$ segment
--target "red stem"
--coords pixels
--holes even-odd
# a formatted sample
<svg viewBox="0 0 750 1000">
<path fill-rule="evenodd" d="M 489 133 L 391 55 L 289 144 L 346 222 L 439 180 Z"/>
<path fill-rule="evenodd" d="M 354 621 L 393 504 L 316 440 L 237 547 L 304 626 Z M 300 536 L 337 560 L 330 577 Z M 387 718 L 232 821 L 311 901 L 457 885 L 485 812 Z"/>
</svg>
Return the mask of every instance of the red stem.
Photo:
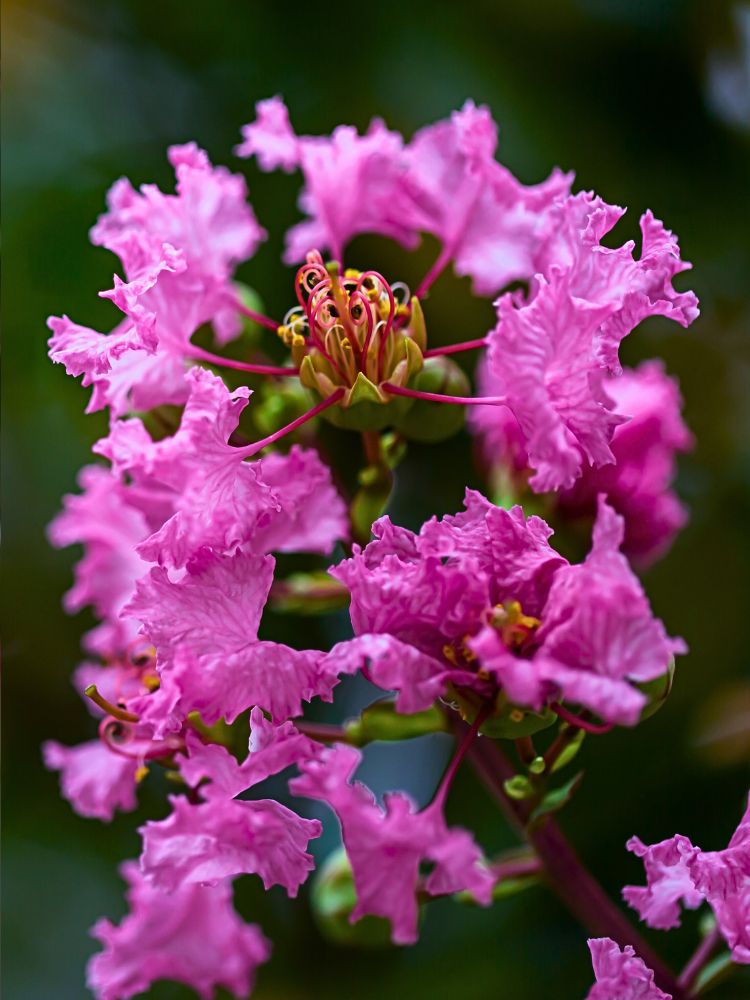
<svg viewBox="0 0 750 1000">
<path fill-rule="evenodd" d="M 689 991 L 713 952 L 723 939 L 718 927 L 714 927 L 702 940 L 678 977 L 678 983 L 685 989 Z"/>
<path fill-rule="evenodd" d="M 622 947 L 630 944 L 654 973 L 657 984 L 675 1000 L 687 1000 L 688 994 L 659 956 L 643 938 L 580 860 L 555 821 L 549 817 L 539 825 L 528 827 L 531 808 L 527 802 L 512 800 L 504 792 L 503 783 L 515 775 L 515 768 L 495 741 L 483 737 L 472 744 L 468 752 L 476 771 L 513 826 L 533 847 L 541 863 L 546 882 L 576 919 L 593 935 L 610 937 Z"/>
</svg>

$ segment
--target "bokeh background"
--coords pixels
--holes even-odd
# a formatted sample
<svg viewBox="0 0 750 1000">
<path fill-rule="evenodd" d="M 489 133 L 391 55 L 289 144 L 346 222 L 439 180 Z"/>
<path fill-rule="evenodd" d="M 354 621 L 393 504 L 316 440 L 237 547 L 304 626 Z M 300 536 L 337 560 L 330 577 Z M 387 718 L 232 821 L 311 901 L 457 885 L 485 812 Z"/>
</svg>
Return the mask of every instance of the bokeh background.
<svg viewBox="0 0 750 1000">
<path fill-rule="evenodd" d="M 283 92 L 299 132 L 326 132 L 342 120 L 363 127 L 376 113 L 407 135 L 471 98 L 490 104 L 501 127 L 501 157 L 526 183 L 542 179 L 554 164 L 577 170 L 577 185 L 632 208 L 621 235 L 634 236 L 638 214 L 648 206 L 679 233 L 703 315 L 688 333 L 653 319 L 625 344 L 626 361 L 660 354 L 680 379 L 698 448 L 681 462 L 679 490 L 692 507 L 692 521 L 667 558 L 648 573 L 647 585 L 657 612 L 691 647 L 666 708 L 638 730 L 589 741 L 582 753 L 587 778 L 562 823 L 611 892 L 642 874 L 623 844 L 634 831 L 650 842 L 681 831 L 708 849 L 724 846 L 743 809 L 750 756 L 749 634 L 750 582 L 750 196 L 750 6 L 715 0 L 561 0 L 425 2 L 330 5 L 228 0 L 6 0 L 4 12 L 4 467 L 4 984 L 9 1000 L 84 998 L 83 967 L 94 946 L 86 930 L 101 913 L 116 919 L 124 912 L 116 861 L 136 854 L 138 821 L 164 814 L 162 787 L 148 779 L 137 811 L 106 826 L 74 816 L 40 763 L 39 742 L 48 736 L 70 743 L 91 737 L 93 724 L 68 683 L 88 616 L 68 619 L 59 607 L 76 553 L 49 550 L 43 531 L 104 427 L 103 415 L 83 416 L 87 392 L 45 359 L 45 317 L 65 312 L 81 322 L 106 330 L 114 313 L 95 293 L 110 285 L 115 259 L 88 244 L 87 232 L 116 176 L 170 185 L 166 144 L 196 139 L 216 161 L 247 173 L 254 208 L 272 236 L 239 275 L 261 291 L 272 316 L 289 305 L 291 273 L 279 261 L 283 230 L 296 218 L 297 177 L 265 176 L 230 152 L 257 99 Z M 275 958 L 261 971 L 256 996 L 262 1000 L 399 996 L 530 999 L 582 997 L 591 978 L 585 936 L 556 901 L 538 887 L 483 912 L 442 902 L 431 907 L 417 948 L 376 952 L 336 949 L 319 937 L 305 898 L 291 904 L 278 889 L 265 895 L 250 877 L 240 882 L 238 906 L 275 940 Z M 413 526 L 428 514 L 457 509 L 465 483 L 482 486 L 464 435 L 445 445 L 414 448 L 400 478 L 394 509 L 397 519 Z M 448 750 L 439 739 L 398 748 L 375 747 L 363 771 L 377 789 L 404 784 L 420 801 L 428 798 Z M 430 332 L 435 341 L 481 336 L 492 318 L 490 303 L 472 303 L 465 283 L 445 276 L 429 299 Z M 471 774 L 463 774 L 451 799 L 451 817 L 473 827 L 490 850 L 513 842 Z M 359 240 L 349 258 L 415 284 L 435 251 L 429 241 L 413 259 L 380 240 Z M 695 943 L 697 920 L 690 914 L 679 932 L 652 936 L 675 965 L 684 961 Z M 345 628 L 284 621 L 270 625 L 298 642 L 331 640 Z M 716 990 L 726 1000 L 750 996 L 747 976 Z M 148 995 L 165 999 L 190 996 L 179 986 L 160 984 Z M 329 822 L 321 850 L 330 850 L 337 833 Z M 361 694 L 351 687 L 343 692 L 346 712 Z"/>
</svg>

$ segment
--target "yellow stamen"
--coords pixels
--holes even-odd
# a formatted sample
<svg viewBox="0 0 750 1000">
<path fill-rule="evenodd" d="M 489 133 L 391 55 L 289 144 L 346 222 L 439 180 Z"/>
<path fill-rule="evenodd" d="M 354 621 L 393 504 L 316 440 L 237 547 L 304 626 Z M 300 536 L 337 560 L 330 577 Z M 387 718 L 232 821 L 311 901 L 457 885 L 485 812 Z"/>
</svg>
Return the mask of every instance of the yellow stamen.
<svg viewBox="0 0 750 1000">
<path fill-rule="evenodd" d="M 143 765 L 138 767 L 136 771 L 134 776 L 136 784 L 138 784 L 142 782 L 144 778 L 148 775 L 149 771 L 148 766 Z"/>
</svg>

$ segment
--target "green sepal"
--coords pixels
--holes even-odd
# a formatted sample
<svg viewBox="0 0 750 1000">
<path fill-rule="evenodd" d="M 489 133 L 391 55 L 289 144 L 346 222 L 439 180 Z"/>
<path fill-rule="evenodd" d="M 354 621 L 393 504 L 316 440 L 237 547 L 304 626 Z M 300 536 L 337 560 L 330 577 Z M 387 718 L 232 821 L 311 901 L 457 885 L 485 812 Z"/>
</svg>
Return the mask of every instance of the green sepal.
<svg viewBox="0 0 750 1000">
<path fill-rule="evenodd" d="M 581 782 L 584 771 L 580 771 L 561 787 L 547 791 L 539 803 L 534 809 L 530 817 L 530 823 L 535 823 L 543 817 L 555 813 L 569 801 Z"/>
<path fill-rule="evenodd" d="M 414 400 L 413 405 L 396 426 L 407 438 L 424 442 L 437 442 L 452 436 L 460 430 L 464 422 L 464 407 L 460 405 Z M 469 380 L 461 368 L 446 356 L 425 359 L 422 369 L 410 382 L 409 387 L 417 390 L 442 394 L 465 396 L 470 394 L 471 388 Z"/>
<path fill-rule="evenodd" d="M 284 614 L 317 615 L 339 610 L 347 606 L 350 598 L 348 589 L 322 569 L 317 571 L 295 573 L 275 583 L 271 589 L 270 602 L 274 611 Z"/>
<path fill-rule="evenodd" d="M 551 773 L 555 773 L 563 768 L 575 758 L 579 751 L 584 741 L 586 734 L 585 730 L 579 729 L 571 736 L 570 740 L 555 761 L 551 768 Z"/>
<path fill-rule="evenodd" d="M 641 722 L 655 714 L 663 705 L 671 692 L 675 669 L 675 662 L 673 657 L 666 672 L 660 676 L 650 681 L 637 684 L 636 687 L 649 698 L 641 713 L 640 720 Z"/>
<path fill-rule="evenodd" d="M 480 727 L 479 732 L 488 737 L 498 739 L 515 739 L 532 735 L 555 724 L 557 717 L 551 709 L 545 708 L 541 713 L 509 703 L 501 692 L 497 697 L 495 711 Z M 478 712 L 485 702 L 469 692 L 460 692 L 450 687 L 451 697 L 464 720 L 470 724 L 474 722 Z"/>
<path fill-rule="evenodd" d="M 391 930 L 389 921 L 380 917 L 366 916 L 353 925 L 348 921 L 357 901 L 351 868 L 345 849 L 341 847 L 330 854 L 313 879 L 311 893 L 311 907 L 317 926 L 324 937 L 339 945 L 367 948 L 383 948 L 391 945 Z"/>
<path fill-rule="evenodd" d="M 444 714 L 437 706 L 412 714 L 397 713 L 393 699 L 382 699 L 365 708 L 359 717 L 346 723 L 345 730 L 349 742 L 356 746 L 363 746 L 376 740 L 387 741 L 398 741 L 410 739 L 434 733 L 448 731 L 448 724 Z"/>
<path fill-rule="evenodd" d="M 408 331 L 415 344 L 423 354 L 426 349 L 427 341 L 426 329 L 424 315 L 419 299 L 413 295 L 410 302 L 411 312 L 411 317 L 408 327 Z"/>
<path fill-rule="evenodd" d="M 360 371 L 350 392 L 347 406 L 350 408 L 362 403 L 370 402 L 382 405 L 385 402 L 377 386 L 366 377 L 364 373 Z"/>
</svg>

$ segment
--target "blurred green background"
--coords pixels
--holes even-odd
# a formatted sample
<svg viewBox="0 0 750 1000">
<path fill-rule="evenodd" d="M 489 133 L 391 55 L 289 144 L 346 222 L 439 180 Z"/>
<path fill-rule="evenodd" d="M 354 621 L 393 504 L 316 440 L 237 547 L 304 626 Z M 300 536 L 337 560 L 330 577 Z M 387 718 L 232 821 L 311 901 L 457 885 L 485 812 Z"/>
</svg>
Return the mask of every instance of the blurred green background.
<svg viewBox="0 0 750 1000">
<path fill-rule="evenodd" d="M 115 314 L 95 293 L 110 285 L 115 258 L 87 243 L 87 232 L 116 176 L 170 185 L 166 144 L 196 139 L 216 161 L 246 172 L 255 209 L 272 236 L 239 275 L 262 292 L 271 315 L 283 313 L 290 301 L 290 273 L 279 261 L 283 230 L 296 218 L 297 177 L 264 176 L 230 152 L 257 99 L 283 92 L 299 132 L 326 132 L 342 120 L 363 127 L 376 113 L 407 134 L 472 98 L 490 104 L 501 129 L 501 157 L 526 183 L 542 179 L 554 164 L 577 170 L 577 184 L 632 209 L 620 232 L 634 236 L 639 212 L 649 207 L 679 234 L 704 314 L 688 333 L 656 319 L 645 324 L 625 345 L 627 362 L 661 354 L 681 382 L 698 448 L 681 463 L 679 490 L 692 507 L 692 522 L 669 555 L 646 578 L 652 602 L 672 633 L 686 636 L 692 651 L 679 665 L 675 691 L 667 706 L 641 729 L 589 741 L 582 754 L 587 779 L 562 824 L 611 892 L 643 875 L 623 844 L 635 831 L 647 842 L 681 831 L 707 849 L 724 846 L 741 813 L 748 782 L 750 700 L 747 693 L 750 523 L 750 156 L 750 6 L 716 0 L 528 0 L 524 4 L 466 0 L 459 4 L 384 1 L 372 6 L 176 0 L 6 0 L 4 12 L 3 202 L 5 254 L 4 493 L 4 982 L 9 1000 L 84 998 L 83 966 L 93 947 L 86 930 L 101 913 L 117 919 L 124 910 L 115 862 L 138 851 L 137 822 L 164 814 L 162 789 L 146 781 L 139 810 L 106 826 L 74 816 L 41 766 L 39 743 L 49 736 L 70 744 L 93 735 L 93 724 L 68 683 L 88 616 L 68 619 L 59 607 L 76 553 L 49 550 L 43 531 L 105 426 L 103 416 L 83 416 L 87 392 L 45 359 L 46 315 L 63 313 L 104 330 Z M 548 893 L 538 888 L 484 911 L 440 903 L 431 907 L 417 948 L 376 952 L 337 950 L 319 938 L 304 896 L 296 904 L 246 878 L 238 886 L 239 907 L 275 940 L 275 958 L 261 971 L 256 996 L 262 1000 L 399 996 L 531 999 L 581 997 L 592 979 L 584 933 Z M 463 435 L 446 445 L 413 448 L 400 479 L 394 516 L 412 526 L 428 514 L 457 509 L 465 483 L 482 486 Z M 424 802 L 440 772 L 446 747 L 430 743 L 375 749 L 363 772 L 377 789 L 403 784 Z M 433 342 L 480 336 L 492 320 L 490 303 L 472 303 L 466 283 L 445 276 L 430 297 L 428 319 Z M 490 850 L 513 842 L 471 775 L 463 773 L 450 801 L 451 818 L 473 827 Z M 414 258 L 377 239 L 356 241 L 348 258 L 415 284 L 435 251 L 429 241 Z M 678 966 L 695 944 L 696 915 L 688 915 L 681 930 L 652 938 Z M 726 1000 L 750 996 L 747 976 L 715 991 Z M 320 641 L 322 626 L 295 626 L 294 643 Z M 160 983 L 149 996 L 174 999 L 191 995 L 180 987 Z M 333 845 L 336 831 L 329 823 L 321 850 Z M 707 729 L 725 734 L 706 743 Z M 347 688 L 345 706 L 359 695 Z"/>
</svg>

